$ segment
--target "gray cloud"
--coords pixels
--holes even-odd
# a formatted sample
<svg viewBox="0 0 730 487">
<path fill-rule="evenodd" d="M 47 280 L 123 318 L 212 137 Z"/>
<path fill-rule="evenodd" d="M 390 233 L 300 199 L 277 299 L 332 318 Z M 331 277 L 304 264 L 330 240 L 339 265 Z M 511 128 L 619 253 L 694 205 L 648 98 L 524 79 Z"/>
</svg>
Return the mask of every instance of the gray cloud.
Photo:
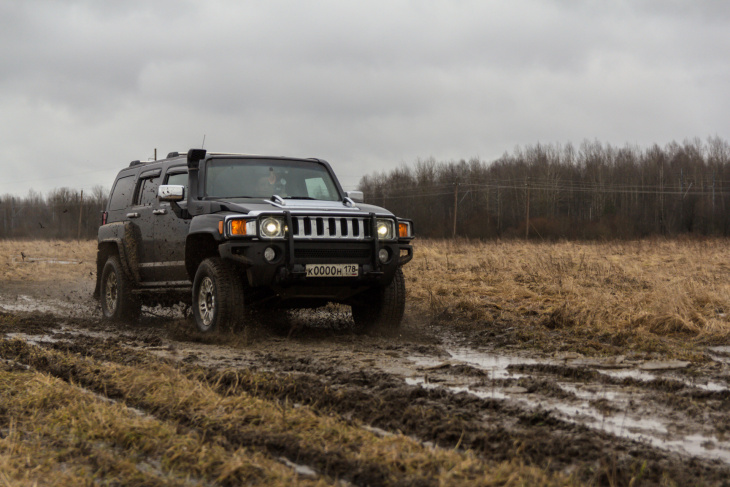
<svg viewBox="0 0 730 487">
<path fill-rule="evenodd" d="M 79 188 L 110 184 L 116 170 L 131 159 L 151 157 L 156 146 L 160 153 L 199 146 L 205 133 L 208 149 L 329 158 L 348 186 L 354 186 L 361 175 L 431 156 L 444 160 L 478 156 L 490 160 L 518 145 L 596 139 L 618 145 L 663 143 L 688 137 L 727 136 L 730 70 L 724 57 L 729 45 L 730 4 L 711 1 L 584 2 L 521 0 L 509 2 L 488 1 L 366 2 L 272 0 L 265 2 L 205 1 L 133 1 L 127 2 L 0 0 L 0 155 L 7 172 L 0 181 L 0 193 L 25 194 L 30 187 L 43 191 L 60 186 Z"/>
</svg>

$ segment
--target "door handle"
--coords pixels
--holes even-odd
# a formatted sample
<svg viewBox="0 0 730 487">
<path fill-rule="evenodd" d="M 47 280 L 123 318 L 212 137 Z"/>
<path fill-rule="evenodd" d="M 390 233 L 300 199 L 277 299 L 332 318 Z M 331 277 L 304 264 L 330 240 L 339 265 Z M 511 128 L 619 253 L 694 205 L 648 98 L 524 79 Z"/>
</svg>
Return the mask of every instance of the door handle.
<svg viewBox="0 0 730 487">
<path fill-rule="evenodd" d="M 128 213 L 127 212 L 126 217 L 132 219 L 141 217 L 140 216 L 140 214 L 136 212 L 132 212 L 134 213 Z"/>
<path fill-rule="evenodd" d="M 167 211 L 166 209 L 156 209 L 155 211 L 154 209 L 152 213 L 155 215 L 164 215 L 168 212 Z"/>
</svg>

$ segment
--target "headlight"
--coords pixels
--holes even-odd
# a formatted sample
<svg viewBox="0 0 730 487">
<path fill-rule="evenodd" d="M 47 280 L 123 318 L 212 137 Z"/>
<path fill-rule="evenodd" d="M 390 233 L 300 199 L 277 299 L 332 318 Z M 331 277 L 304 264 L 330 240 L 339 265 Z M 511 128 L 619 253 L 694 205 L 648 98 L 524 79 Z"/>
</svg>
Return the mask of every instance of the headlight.
<svg viewBox="0 0 730 487">
<path fill-rule="evenodd" d="M 267 238 L 274 238 L 283 237 L 285 232 L 284 233 L 285 226 L 283 221 L 279 219 L 272 217 L 267 217 L 261 221 L 260 236 Z"/>
<path fill-rule="evenodd" d="M 394 221 L 387 219 L 379 219 L 376 223 L 376 229 L 378 238 L 382 240 L 389 240 L 393 239 L 395 234 L 394 229 Z"/>
<path fill-rule="evenodd" d="M 256 223 L 254 220 L 238 219 L 232 219 L 228 221 L 228 234 L 231 236 L 256 236 Z"/>
</svg>

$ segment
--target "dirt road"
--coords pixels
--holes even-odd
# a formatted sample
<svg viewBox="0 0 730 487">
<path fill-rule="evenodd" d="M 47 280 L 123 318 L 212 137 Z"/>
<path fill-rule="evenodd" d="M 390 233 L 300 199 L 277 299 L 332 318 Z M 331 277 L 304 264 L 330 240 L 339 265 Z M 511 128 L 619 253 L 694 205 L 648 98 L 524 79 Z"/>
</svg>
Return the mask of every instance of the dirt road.
<svg viewBox="0 0 730 487">
<path fill-rule="evenodd" d="M 87 357 L 101 363 L 135 368 L 170 364 L 226 397 L 244 394 L 285 405 L 312 408 L 318 415 L 340 417 L 384 438 L 401 433 L 430 448 L 473 452 L 480 461 L 490 465 L 508 461 L 567 477 L 570 482 L 604 485 L 730 485 L 730 346 L 709 347 L 704 358 L 695 362 L 670 360 L 642 355 L 586 357 L 573 352 L 544 355 L 516 350 L 515 330 L 506 323 L 470 332 L 457 332 L 430 320 L 416 309 L 409 309 L 404 327 L 396 334 L 356 335 L 350 331 L 347 311 L 301 313 L 291 316 L 292 330 L 288 337 L 274 335 L 259 324 L 238 335 L 199 335 L 178 310 L 146 309 L 140 324 L 114 325 L 100 322 L 97 306 L 90 298 L 90 282 L 59 286 L 36 283 L 0 284 L 0 355 L 6 368 L 28 367 L 87 389 L 111 400 L 119 400 L 112 387 L 102 386 L 72 366 L 51 360 L 42 353 L 61 353 L 63 357 Z M 284 461 L 303 478 L 339 479 L 360 485 L 389 484 L 435 484 L 428 474 L 415 479 L 366 474 L 345 463 L 330 462 L 312 445 L 313 452 L 291 451 L 281 444 L 239 441 Z M 153 415 L 144 405 L 124 396 L 126 404 Z"/>
</svg>

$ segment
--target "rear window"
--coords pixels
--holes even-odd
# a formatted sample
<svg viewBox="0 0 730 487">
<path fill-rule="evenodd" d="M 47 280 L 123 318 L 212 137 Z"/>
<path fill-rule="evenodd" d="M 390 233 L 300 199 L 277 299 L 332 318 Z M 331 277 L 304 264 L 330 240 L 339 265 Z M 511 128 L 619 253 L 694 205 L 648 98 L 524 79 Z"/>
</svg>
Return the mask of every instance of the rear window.
<svg viewBox="0 0 730 487">
<path fill-rule="evenodd" d="M 130 175 L 117 180 L 110 198 L 109 207 L 109 211 L 120 210 L 130 207 L 134 193 L 134 175 Z"/>
</svg>

